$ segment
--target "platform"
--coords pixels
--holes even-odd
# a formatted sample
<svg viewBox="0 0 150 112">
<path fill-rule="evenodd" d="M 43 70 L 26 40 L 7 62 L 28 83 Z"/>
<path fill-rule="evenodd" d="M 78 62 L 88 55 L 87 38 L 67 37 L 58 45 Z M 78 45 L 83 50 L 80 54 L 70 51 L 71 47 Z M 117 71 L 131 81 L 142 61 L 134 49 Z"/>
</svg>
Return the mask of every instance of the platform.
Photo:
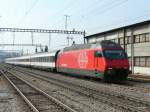
<svg viewBox="0 0 150 112">
<path fill-rule="evenodd" d="M 131 80 L 145 81 L 146 81 L 150 82 L 150 75 L 138 73 L 134 73 L 136 74 L 129 74 L 128 79 Z"/>
</svg>

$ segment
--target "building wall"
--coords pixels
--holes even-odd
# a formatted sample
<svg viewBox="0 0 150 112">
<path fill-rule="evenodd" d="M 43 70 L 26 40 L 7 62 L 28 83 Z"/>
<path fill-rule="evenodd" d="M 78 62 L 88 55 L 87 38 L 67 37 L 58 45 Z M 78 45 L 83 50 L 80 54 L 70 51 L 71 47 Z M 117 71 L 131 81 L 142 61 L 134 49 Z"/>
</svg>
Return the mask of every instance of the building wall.
<svg viewBox="0 0 150 112">
<path fill-rule="evenodd" d="M 150 24 L 145 24 L 147 25 L 142 25 L 130 28 L 120 29 L 116 31 L 112 32 L 109 33 L 105 32 L 105 35 L 101 35 L 93 37 L 87 39 L 88 43 L 93 43 L 100 42 L 102 40 L 111 40 L 118 43 L 123 47 L 125 46 L 125 50 L 127 52 L 129 59 L 130 65 L 131 63 L 131 44 L 131 40 L 133 37 L 133 51 L 134 56 L 133 60 L 134 66 L 134 73 L 140 73 L 149 74 L 150 76 Z M 125 35 L 125 39 L 124 37 Z M 124 44 L 125 41 L 125 45 Z"/>
</svg>

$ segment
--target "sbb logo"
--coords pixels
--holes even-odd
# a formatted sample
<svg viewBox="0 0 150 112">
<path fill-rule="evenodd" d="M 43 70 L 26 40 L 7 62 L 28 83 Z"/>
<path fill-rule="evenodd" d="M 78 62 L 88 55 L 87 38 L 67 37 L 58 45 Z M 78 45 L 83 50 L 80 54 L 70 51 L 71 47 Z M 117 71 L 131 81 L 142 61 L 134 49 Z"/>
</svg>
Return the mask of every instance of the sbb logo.
<svg viewBox="0 0 150 112">
<path fill-rule="evenodd" d="M 81 52 L 78 57 L 78 63 L 80 68 L 86 68 L 88 62 L 88 58 L 86 52 Z"/>
</svg>

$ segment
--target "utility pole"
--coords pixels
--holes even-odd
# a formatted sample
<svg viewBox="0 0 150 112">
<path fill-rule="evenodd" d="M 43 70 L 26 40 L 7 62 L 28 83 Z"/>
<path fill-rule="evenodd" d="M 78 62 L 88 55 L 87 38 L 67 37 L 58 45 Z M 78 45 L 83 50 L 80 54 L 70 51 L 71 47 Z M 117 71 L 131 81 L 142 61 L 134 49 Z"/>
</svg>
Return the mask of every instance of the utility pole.
<svg viewBox="0 0 150 112">
<path fill-rule="evenodd" d="M 51 38 L 51 33 L 49 33 L 49 48 L 50 50 Z"/>
<path fill-rule="evenodd" d="M 73 37 L 67 37 L 68 47 L 69 45 L 69 41 L 70 39 L 73 43 Z"/>
<path fill-rule="evenodd" d="M 68 24 L 68 19 L 70 16 L 66 14 L 65 16 L 64 14 L 65 18 L 65 29 L 67 32 L 68 28 L 67 30 Z M 67 34 L 67 43 L 69 47 L 69 36 Z"/>
<path fill-rule="evenodd" d="M 33 32 L 31 32 L 31 36 L 32 44 L 32 46 L 34 42 L 33 37 Z"/>
<path fill-rule="evenodd" d="M 67 30 L 68 24 L 68 19 L 70 16 L 66 14 L 65 16 L 64 14 L 65 18 L 65 30 Z"/>
<path fill-rule="evenodd" d="M 13 32 L 13 46 L 15 42 L 15 32 Z"/>
</svg>

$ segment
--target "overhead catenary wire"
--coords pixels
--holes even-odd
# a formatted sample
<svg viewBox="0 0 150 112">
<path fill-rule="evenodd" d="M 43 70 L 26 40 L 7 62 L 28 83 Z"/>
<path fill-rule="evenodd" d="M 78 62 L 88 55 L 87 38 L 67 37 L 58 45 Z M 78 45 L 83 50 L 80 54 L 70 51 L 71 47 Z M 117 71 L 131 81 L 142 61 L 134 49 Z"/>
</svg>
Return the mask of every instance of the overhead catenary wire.
<svg viewBox="0 0 150 112">
<path fill-rule="evenodd" d="M 147 14 L 140 15 L 135 17 L 122 20 L 121 20 L 119 23 L 117 19 L 117 22 L 113 21 L 115 22 L 111 22 L 113 23 L 108 25 L 99 26 L 92 28 L 87 29 L 87 30 L 91 30 L 100 29 L 98 30 L 102 29 L 106 29 L 106 27 L 111 27 L 111 30 L 114 25 L 119 27 L 122 26 L 127 25 L 124 23 L 130 23 L 128 22 L 133 23 L 135 22 L 133 21 L 137 21 L 139 19 L 144 18 L 150 16 L 150 9 L 148 13 L 148 10 L 143 12 L 142 13 L 146 12 Z M 122 24 L 122 25 L 121 26 L 121 24 Z M 114 29 L 114 28 L 113 27 L 113 29 Z"/>
<path fill-rule="evenodd" d="M 72 20 L 76 18 L 81 18 L 79 19 L 81 20 L 77 20 L 75 24 L 79 22 L 80 21 L 80 23 L 84 21 L 85 23 L 85 21 L 94 19 L 94 18 L 99 16 L 104 13 L 111 10 L 112 9 L 117 7 L 128 1 L 129 0 L 118 0 L 120 1 L 116 0 L 118 1 L 114 0 L 110 0 L 112 1 L 107 2 L 104 4 L 100 5 L 92 10 L 89 11 L 88 10 L 88 8 L 84 10 L 87 10 L 89 12 L 87 12 L 84 14 L 83 15 L 83 13 L 79 15 L 72 19 Z M 86 16 L 84 18 L 84 15 L 93 15 L 92 16 L 92 18 L 90 17 L 87 18 Z M 102 2 L 102 1 L 103 0 L 99 1 Z M 99 3 L 95 4 L 96 5 Z M 78 12 L 80 12 L 79 10 Z"/>
<path fill-rule="evenodd" d="M 36 5 L 39 1 L 40 0 L 35 0 L 32 4 L 30 8 L 26 11 L 24 15 L 18 23 L 19 24 L 21 24 L 24 19 L 30 14 L 32 10 Z"/>
<path fill-rule="evenodd" d="M 127 2 L 129 0 L 122 0 L 124 1 L 119 1 L 115 2 L 115 1 L 109 5 L 107 6 L 103 9 L 99 11 L 98 9 L 98 12 L 95 13 L 95 15 L 99 15 L 98 16 L 102 14 L 108 12 L 106 11 L 111 11 L 111 9 L 115 8 Z"/>
<path fill-rule="evenodd" d="M 77 3 L 77 0 L 76 2 L 73 0 L 71 1 L 63 7 L 63 8 L 56 12 L 51 15 L 51 17 L 55 17 L 62 16 L 65 14 L 63 12 L 65 11 Z M 63 21 L 63 19 L 61 18 L 57 19 L 54 20 L 56 21 L 52 24 L 54 25 L 59 23 Z"/>
<path fill-rule="evenodd" d="M 120 1 L 116 0 L 118 1 L 114 0 L 112 1 L 111 1 L 105 4 L 100 7 L 96 8 L 96 9 L 91 11 L 85 14 L 87 15 L 91 14 L 93 16 L 91 17 L 95 17 L 94 18 L 87 18 L 84 20 L 86 21 L 90 19 L 91 21 L 93 19 L 96 17 L 100 16 L 100 15 L 112 10 L 113 9 L 120 6 L 121 5 L 127 2 L 129 0 L 118 0 Z"/>
</svg>

